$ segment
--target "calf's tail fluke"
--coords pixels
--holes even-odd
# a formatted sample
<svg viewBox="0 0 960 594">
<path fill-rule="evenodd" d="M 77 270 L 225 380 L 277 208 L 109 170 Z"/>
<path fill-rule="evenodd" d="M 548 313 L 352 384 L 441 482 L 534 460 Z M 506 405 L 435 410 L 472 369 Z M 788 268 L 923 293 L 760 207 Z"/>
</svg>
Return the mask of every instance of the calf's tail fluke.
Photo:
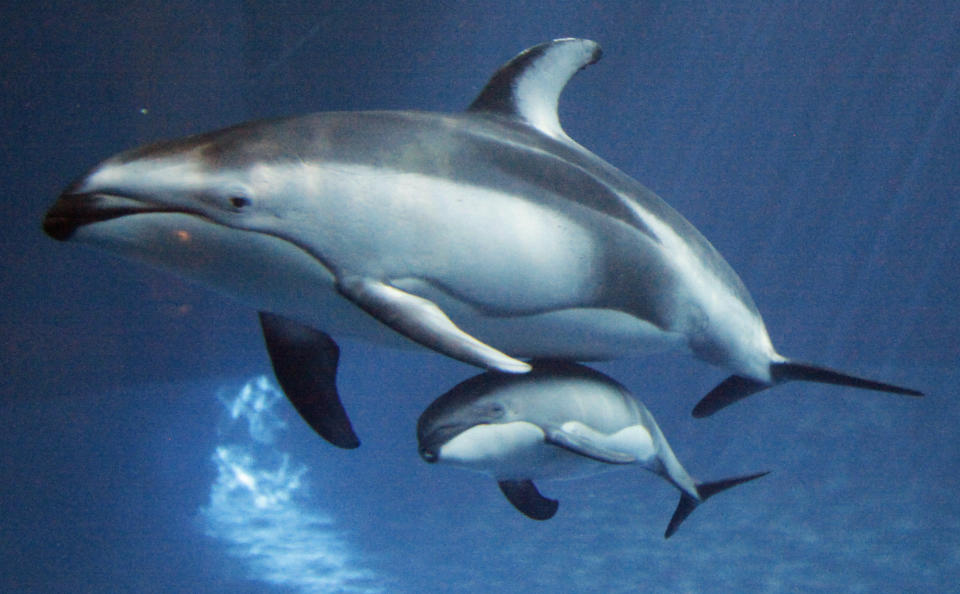
<svg viewBox="0 0 960 594">
<path fill-rule="evenodd" d="M 920 391 L 850 375 L 821 366 L 796 361 L 772 362 L 770 368 L 772 382 L 768 383 L 741 376 L 734 375 L 729 377 L 710 392 L 695 406 L 692 412 L 693 416 L 699 418 L 709 416 L 726 407 L 755 393 L 777 384 L 792 381 L 807 381 L 845 386 L 916 397 L 925 395 Z"/>
<path fill-rule="evenodd" d="M 738 485 L 751 481 L 769 474 L 769 471 L 726 479 L 713 482 L 697 483 L 696 488 L 700 497 L 699 501 L 685 492 L 681 492 L 680 500 L 664 534 L 664 538 L 670 538 L 680 525 L 694 510 L 699 504 L 716 494 Z"/>
</svg>

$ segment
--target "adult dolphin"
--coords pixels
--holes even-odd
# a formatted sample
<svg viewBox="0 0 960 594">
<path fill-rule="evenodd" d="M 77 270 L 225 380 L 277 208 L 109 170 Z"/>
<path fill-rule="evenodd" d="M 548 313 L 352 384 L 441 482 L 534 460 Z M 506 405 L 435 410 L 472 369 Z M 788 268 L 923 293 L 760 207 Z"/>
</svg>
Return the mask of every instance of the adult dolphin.
<svg viewBox="0 0 960 594">
<path fill-rule="evenodd" d="M 736 372 L 698 405 L 697 414 L 707 414 L 753 392 L 789 380 L 817 381 L 910 395 L 921 393 L 788 360 L 775 351 L 752 299 L 734 271 L 691 224 L 648 189 L 567 137 L 556 115 L 559 96 L 570 77 L 601 57 L 599 45 L 589 40 L 561 39 L 528 49 L 500 68 L 465 113 L 446 114 L 400 111 L 324 113 L 252 123 L 130 150 L 106 160 L 66 189 L 44 219 L 44 230 L 55 239 L 81 241 L 165 268 L 218 289 L 257 307 L 278 381 L 301 415 L 326 439 L 344 448 L 359 445 L 334 386 L 339 349 L 330 335 L 419 344 L 476 366 L 508 372 L 528 372 L 524 357 L 600 360 L 677 347 Z"/>
<path fill-rule="evenodd" d="M 523 375 L 488 372 L 462 382 L 430 404 L 417 421 L 417 435 L 420 455 L 426 462 L 450 464 L 492 475 L 510 504 L 532 519 L 545 520 L 554 516 L 559 503 L 540 494 L 534 480 L 583 477 L 635 464 L 662 477 L 682 493 L 664 536 L 668 539 L 696 506 L 717 493 L 768 474 L 764 472 L 709 482 L 696 482 L 680 463 L 651 413 L 620 384 L 593 369 L 569 362 L 535 362 L 533 372 Z"/>
</svg>

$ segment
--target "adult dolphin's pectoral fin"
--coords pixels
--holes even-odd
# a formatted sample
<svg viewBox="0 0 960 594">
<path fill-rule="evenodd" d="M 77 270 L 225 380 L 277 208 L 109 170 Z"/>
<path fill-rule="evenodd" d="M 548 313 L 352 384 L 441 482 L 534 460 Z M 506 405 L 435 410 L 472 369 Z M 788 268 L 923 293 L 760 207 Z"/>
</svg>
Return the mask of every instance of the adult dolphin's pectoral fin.
<svg viewBox="0 0 960 594">
<path fill-rule="evenodd" d="M 762 477 L 770 473 L 769 471 L 748 475 L 730 478 L 712 482 L 700 483 L 696 485 L 700 500 L 697 500 L 685 492 L 681 492 L 680 500 L 664 534 L 664 538 L 669 538 L 673 535 L 680 525 L 694 510 L 698 505 L 714 495 L 733 487 Z"/>
<path fill-rule="evenodd" d="M 822 366 L 796 361 L 784 361 L 770 364 L 770 373 L 774 383 L 767 383 L 736 375 L 731 376 L 708 393 L 695 407 L 692 413 L 694 417 L 706 417 L 740 400 L 774 385 L 791 381 L 804 381 L 838 385 L 922 398 L 923 392 L 912 389 L 851 375 Z"/>
<path fill-rule="evenodd" d="M 558 508 L 558 501 L 542 496 L 531 480 L 504 480 L 498 482 L 500 490 L 515 508 L 528 517 L 535 520 L 547 520 L 554 516 Z"/>
<path fill-rule="evenodd" d="M 416 342 L 450 357 L 480 367 L 511 373 L 525 373 L 531 369 L 530 365 L 512 357 L 480 341 L 458 328 L 436 304 L 429 300 L 406 292 L 375 279 L 357 276 L 349 276 L 337 279 L 337 289 L 341 294 L 387 326 Z"/>
<path fill-rule="evenodd" d="M 576 454 L 609 464 L 628 464 L 636 462 L 636 458 L 628 454 L 607 448 L 597 442 L 588 435 L 566 431 L 559 427 L 544 427 L 545 442 L 560 447 Z"/>
<path fill-rule="evenodd" d="M 267 348 L 277 381 L 294 407 L 301 416 L 320 436 L 337 447 L 352 449 L 359 446 L 360 442 L 353 429 L 339 396 L 336 385 L 336 375 L 339 356 L 339 347 L 327 334 L 271 313 L 260 311 L 259 316 Z"/>
</svg>

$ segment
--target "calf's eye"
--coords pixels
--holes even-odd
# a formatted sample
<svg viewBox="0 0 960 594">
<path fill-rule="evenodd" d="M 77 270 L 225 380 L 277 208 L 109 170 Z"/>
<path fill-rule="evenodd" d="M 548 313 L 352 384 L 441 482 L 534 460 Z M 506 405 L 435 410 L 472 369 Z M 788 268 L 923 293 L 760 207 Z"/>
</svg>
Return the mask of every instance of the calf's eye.
<svg viewBox="0 0 960 594">
<path fill-rule="evenodd" d="M 251 203 L 250 199 L 244 196 L 233 196 L 229 198 L 230 203 L 234 208 L 241 209 L 250 205 Z"/>
</svg>

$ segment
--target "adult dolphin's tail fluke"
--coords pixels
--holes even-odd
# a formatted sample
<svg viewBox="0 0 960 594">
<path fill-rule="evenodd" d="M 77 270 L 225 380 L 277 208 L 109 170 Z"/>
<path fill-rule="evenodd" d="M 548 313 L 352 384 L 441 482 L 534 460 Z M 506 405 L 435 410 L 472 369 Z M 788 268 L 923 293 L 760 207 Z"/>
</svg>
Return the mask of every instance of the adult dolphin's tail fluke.
<svg viewBox="0 0 960 594">
<path fill-rule="evenodd" d="M 923 397 L 923 392 L 907 388 L 854 376 L 825 367 L 796 361 L 784 361 L 770 364 L 770 375 L 773 381 L 769 383 L 738 375 L 730 376 L 699 401 L 692 411 L 693 416 L 698 418 L 707 417 L 728 406 L 751 395 L 775 385 L 792 381 L 806 381 L 852 387 L 915 397 Z"/>
</svg>

